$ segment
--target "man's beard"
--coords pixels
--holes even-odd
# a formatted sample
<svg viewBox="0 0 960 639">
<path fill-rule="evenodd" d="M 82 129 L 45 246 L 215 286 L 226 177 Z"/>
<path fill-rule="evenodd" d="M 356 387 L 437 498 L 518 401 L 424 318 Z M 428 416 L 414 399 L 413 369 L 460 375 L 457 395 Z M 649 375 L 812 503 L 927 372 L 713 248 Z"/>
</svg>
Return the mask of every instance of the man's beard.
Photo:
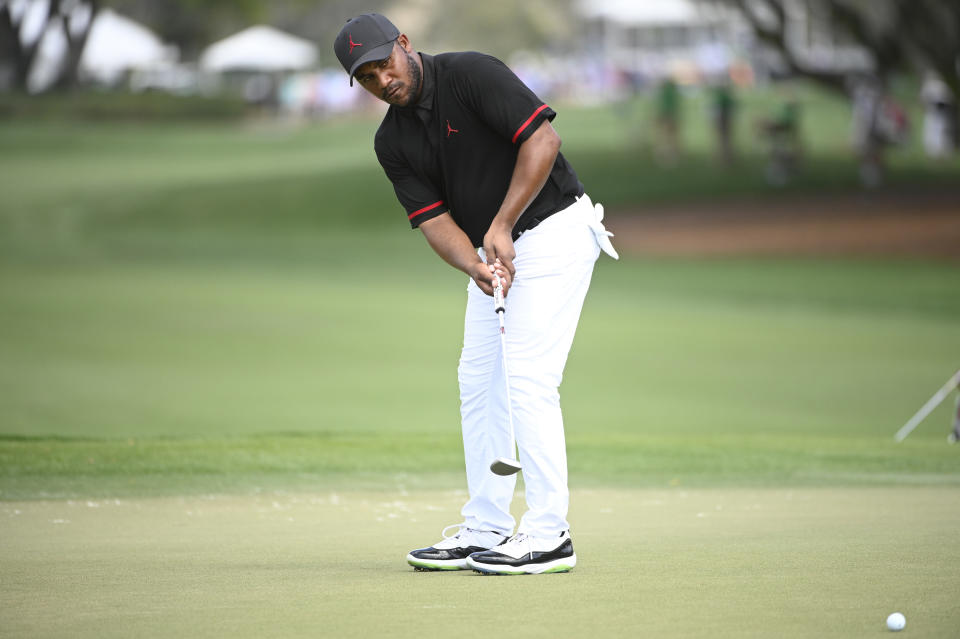
<svg viewBox="0 0 960 639">
<path fill-rule="evenodd" d="M 422 73 L 420 68 L 412 54 L 404 52 L 406 56 L 408 68 L 408 75 L 410 86 L 409 92 L 407 98 L 400 106 L 404 107 L 411 106 L 415 101 L 419 94 L 422 81 Z"/>
</svg>

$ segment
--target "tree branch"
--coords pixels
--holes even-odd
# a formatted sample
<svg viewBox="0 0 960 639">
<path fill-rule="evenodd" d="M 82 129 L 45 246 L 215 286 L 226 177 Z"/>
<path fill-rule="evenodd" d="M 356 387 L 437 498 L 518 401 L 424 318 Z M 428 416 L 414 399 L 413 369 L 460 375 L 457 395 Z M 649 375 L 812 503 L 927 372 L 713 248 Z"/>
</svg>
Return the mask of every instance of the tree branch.
<svg viewBox="0 0 960 639">
<path fill-rule="evenodd" d="M 898 0 L 896 8 L 897 21 L 900 27 L 899 32 L 907 47 L 928 67 L 934 71 L 949 88 L 956 102 L 960 103 L 960 80 L 956 66 L 960 53 L 960 7 L 947 3 Z"/>
<path fill-rule="evenodd" d="M 829 0 L 828 6 L 831 22 L 837 25 L 849 34 L 859 44 L 870 52 L 874 60 L 877 74 L 883 77 L 888 76 L 896 67 L 900 66 L 904 58 L 902 47 L 891 33 L 874 33 L 865 20 L 863 13 L 844 3 L 836 0 Z"/>
<path fill-rule="evenodd" d="M 790 47 L 787 38 L 787 18 L 784 5 L 776 0 L 763 0 L 764 6 L 772 12 L 777 18 L 775 27 L 766 25 L 754 11 L 749 0 L 732 0 L 750 24 L 754 32 L 761 41 L 775 48 L 781 55 L 785 63 L 792 72 L 809 78 L 827 88 L 842 93 L 846 91 L 843 75 L 811 68 L 800 61 Z"/>
</svg>

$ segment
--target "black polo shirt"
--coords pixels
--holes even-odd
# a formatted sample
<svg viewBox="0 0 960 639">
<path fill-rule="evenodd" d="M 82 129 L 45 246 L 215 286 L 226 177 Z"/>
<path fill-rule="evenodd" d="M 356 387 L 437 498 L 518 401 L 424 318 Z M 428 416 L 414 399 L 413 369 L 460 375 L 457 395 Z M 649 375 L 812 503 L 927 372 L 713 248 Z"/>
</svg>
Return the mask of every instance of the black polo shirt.
<svg viewBox="0 0 960 639">
<path fill-rule="evenodd" d="M 557 114 L 544 103 L 500 61 L 490 56 L 473 52 L 423 55 L 423 87 L 418 104 L 407 107 L 390 107 L 376 134 L 375 148 L 378 157 L 413 228 L 448 211 L 475 247 L 479 247 L 508 190 L 520 146 L 546 120 L 553 120 Z M 562 154 L 558 154 L 548 180 L 539 194 L 519 218 L 513 230 L 514 239 L 550 215 L 566 207 L 584 192 L 574 171 Z"/>
</svg>

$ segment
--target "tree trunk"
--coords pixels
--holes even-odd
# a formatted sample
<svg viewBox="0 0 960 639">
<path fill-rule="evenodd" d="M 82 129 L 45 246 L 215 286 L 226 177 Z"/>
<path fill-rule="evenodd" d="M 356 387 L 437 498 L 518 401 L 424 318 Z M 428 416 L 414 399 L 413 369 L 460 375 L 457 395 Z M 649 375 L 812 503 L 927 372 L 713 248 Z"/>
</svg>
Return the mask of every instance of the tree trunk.
<svg viewBox="0 0 960 639">
<path fill-rule="evenodd" d="M 11 87 L 15 90 L 25 91 L 29 72 L 36 49 L 36 44 L 26 48 L 20 40 L 19 29 L 19 23 L 14 23 L 9 3 L 4 3 L 0 8 L 0 63 L 11 66 L 13 75 Z"/>
<path fill-rule="evenodd" d="M 80 61 L 92 26 L 100 7 L 100 0 L 87 0 L 87 4 L 90 8 L 90 18 L 82 32 L 74 36 L 69 27 L 69 16 L 62 16 L 62 26 L 68 45 L 60 75 L 53 87 L 58 90 L 71 90 L 78 85 Z"/>
</svg>

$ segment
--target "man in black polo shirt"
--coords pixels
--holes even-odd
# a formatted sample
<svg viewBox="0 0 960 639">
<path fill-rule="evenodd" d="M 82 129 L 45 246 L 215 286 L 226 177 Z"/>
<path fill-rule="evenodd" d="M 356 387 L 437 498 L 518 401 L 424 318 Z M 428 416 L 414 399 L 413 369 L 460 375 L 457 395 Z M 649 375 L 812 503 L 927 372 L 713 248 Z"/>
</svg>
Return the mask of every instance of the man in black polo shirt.
<svg viewBox="0 0 960 639">
<path fill-rule="evenodd" d="M 383 16 L 368 13 L 347 21 L 333 48 L 352 81 L 391 105 L 375 137 L 375 152 L 413 228 L 419 228 L 438 256 L 470 277 L 463 345 L 458 372 L 465 459 L 469 493 L 456 533 L 429 547 L 410 551 L 407 562 L 423 570 L 472 570 L 508 574 L 568 571 L 577 563 L 566 518 L 569 499 L 563 426 L 557 391 L 599 250 L 617 257 L 602 223 L 603 208 L 591 203 L 571 166 L 559 152 L 560 139 L 550 123 L 556 114 L 496 58 L 472 52 L 431 55 L 416 53 L 407 37 Z M 516 476 L 498 476 L 488 470 L 492 459 L 512 456 L 517 445 L 522 463 L 528 508 L 514 534 L 515 521 L 509 512 Z M 498 281 L 508 296 L 506 357 L 501 360 L 499 324 L 489 299 Z M 507 363 L 516 444 L 509 428 L 503 361 Z"/>
</svg>

